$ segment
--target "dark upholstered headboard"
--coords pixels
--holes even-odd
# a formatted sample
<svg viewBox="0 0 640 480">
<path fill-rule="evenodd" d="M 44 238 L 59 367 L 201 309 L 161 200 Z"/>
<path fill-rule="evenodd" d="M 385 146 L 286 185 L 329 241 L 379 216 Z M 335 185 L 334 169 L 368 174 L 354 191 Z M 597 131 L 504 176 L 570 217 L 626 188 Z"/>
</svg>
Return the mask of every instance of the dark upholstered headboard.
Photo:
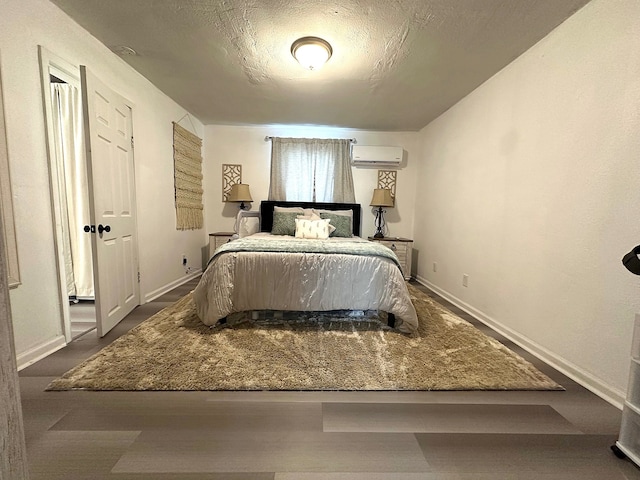
<svg viewBox="0 0 640 480">
<path fill-rule="evenodd" d="M 262 201 L 260 206 L 261 222 L 261 231 L 266 232 L 270 232 L 272 228 L 274 206 L 291 207 L 314 208 L 328 210 L 353 210 L 353 234 L 360 237 L 361 213 L 361 204 L 343 203 L 302 202 L 290 201 Z"/>
</svg>

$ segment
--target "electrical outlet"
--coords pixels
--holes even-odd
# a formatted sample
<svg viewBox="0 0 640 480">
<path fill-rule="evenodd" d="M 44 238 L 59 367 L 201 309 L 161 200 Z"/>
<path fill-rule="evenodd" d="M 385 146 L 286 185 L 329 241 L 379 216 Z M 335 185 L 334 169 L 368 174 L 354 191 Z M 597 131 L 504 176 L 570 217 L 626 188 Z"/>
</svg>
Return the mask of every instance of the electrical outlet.
<svg viewBox="0 0 640 480">
<path fill-rule="evenodd" d="M 182 257 L 182 265 L 185 266 L 187 265 L 187 258 L 185 254 L 183 254 Z"/>
<path fill-rule="evenodd" d="M 433 262 L 433 272 L 437 272 L 437 262 Z"/>
<path fill-rule="evenodd" d="M 468 287 L 468 283 L 469 275 L 467 274 L 463 274 L 462 280 L 462 284 L 464 287 Z"/>
</svg>

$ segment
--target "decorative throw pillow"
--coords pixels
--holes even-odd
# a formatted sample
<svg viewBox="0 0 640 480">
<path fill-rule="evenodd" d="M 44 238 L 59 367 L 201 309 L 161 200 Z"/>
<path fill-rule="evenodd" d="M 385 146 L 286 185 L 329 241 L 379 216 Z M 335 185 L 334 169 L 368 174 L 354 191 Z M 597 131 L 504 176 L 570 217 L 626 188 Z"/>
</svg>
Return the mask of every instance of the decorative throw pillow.
<svg viewBox="0 0 640 480">
<path fill-rule="evenodd" d="M 310 214 L 301 215 L 297 217 L 298 219 L 317 220 L 321 220 L 321 217 L 317 214 L 315 212 L 311 212 Z M 329 234 L 331 237 L 331 235 L 336 229 L 337 228 L 329 223 L 328 226 L 329 230 Z"/>
<path fill-rule="evenodd" d="M 352 237 L 352 229 L 351 225 L 352 221 L 351 217 L 343 215 L 338 214 L 328 213 L 322 212 L 320 215 L 322 219 L 326 219 L 330 220 L 331 225 L 335 226 L 335 231 L 332 232 L 330 236 L 335 237 Z"/>
<path fill-rule="evenodd" d="M 329 236 L 329 219 L 312 220 L 301 218 L 296 218 L 295 221 L 296 225 L 295 236 L 296 238 L 319 239 L 327 239 Z"/>
<path fill-rule="evenodd" d="M 271 233 L 274 235 L 288 235 L 292 236 L 295 235 L 296 225 L 295 223 L 296 217 L 300 215 L 300 212 L 292 212 L 274 211 L 273 218 L 272 228 Z"/>
</svg>

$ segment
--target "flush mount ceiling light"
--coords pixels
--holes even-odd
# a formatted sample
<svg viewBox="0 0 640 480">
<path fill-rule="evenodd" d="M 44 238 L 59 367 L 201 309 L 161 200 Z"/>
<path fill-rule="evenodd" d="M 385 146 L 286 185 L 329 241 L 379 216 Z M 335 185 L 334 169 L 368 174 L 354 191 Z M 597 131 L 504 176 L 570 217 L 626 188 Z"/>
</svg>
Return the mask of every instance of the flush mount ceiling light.
<svg viewBox="0 0 640 480">
<path fill-rule="evenodd" d="M 291 45 L 291 54 L 301 65 L 310 70 L 316 70 L 320 68 L 328 61 L 332 54 L 332 46 L 326 41 L 318 37 L 307 36 L 298 39 Z"/>
<path fill-rule="evenodd" d="M 117 45 L 119 46 L 113 46 L 109 48 L 116 54 L 120 56 L 137 56 L 137 52 L 132 48 L 127 46 Z"/>
</svg>

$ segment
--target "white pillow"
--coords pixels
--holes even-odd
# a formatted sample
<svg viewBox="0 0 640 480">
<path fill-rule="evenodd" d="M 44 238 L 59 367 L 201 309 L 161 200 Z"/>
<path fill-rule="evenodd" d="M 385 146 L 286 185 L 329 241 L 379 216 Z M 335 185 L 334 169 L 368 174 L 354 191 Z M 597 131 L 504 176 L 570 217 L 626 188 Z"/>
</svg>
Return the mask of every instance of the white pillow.
<svg viewBox="0 0 640 480">
<path fill-rule="evenodd" d="M 312 220 L 301 218 L 295 218 L 296 225 L 295 236 L 296 238 L 317 239 L 327 239 L 329 236 L 329 219 Z"/>
<path fill-rule="evenodd" d="M 305 213 L 303 208 L 301 207 L 286 207 L 274 206 L 274 212 L 298 213 L 302 214 L 301 215 Z"/>
<path fill-rule="evenodd" d="M 311 215 L 314 211 L 312 208 L 294 207 L 286 207 L 274 206 L 274 212 L 297 213 L 301 214 L 302 215 L 307 216 Z"/>
<path fill-rule="evenodd" d="M 353 210 L 350 209 L 346 210 L 335 210 L 317 209 L 313 209 L 313 212 L 318 215 L 322 213 L 331 213 L 329 214 L 348 216 L 348 217 L 353 218 Z"/>
<path fill-rule="evenodd" d="M 321 220 L 321 217 L 312 211 L 313 212 L 301 214 L 297 216 L 297 218 L 309 220 Z"/>
</svg>

